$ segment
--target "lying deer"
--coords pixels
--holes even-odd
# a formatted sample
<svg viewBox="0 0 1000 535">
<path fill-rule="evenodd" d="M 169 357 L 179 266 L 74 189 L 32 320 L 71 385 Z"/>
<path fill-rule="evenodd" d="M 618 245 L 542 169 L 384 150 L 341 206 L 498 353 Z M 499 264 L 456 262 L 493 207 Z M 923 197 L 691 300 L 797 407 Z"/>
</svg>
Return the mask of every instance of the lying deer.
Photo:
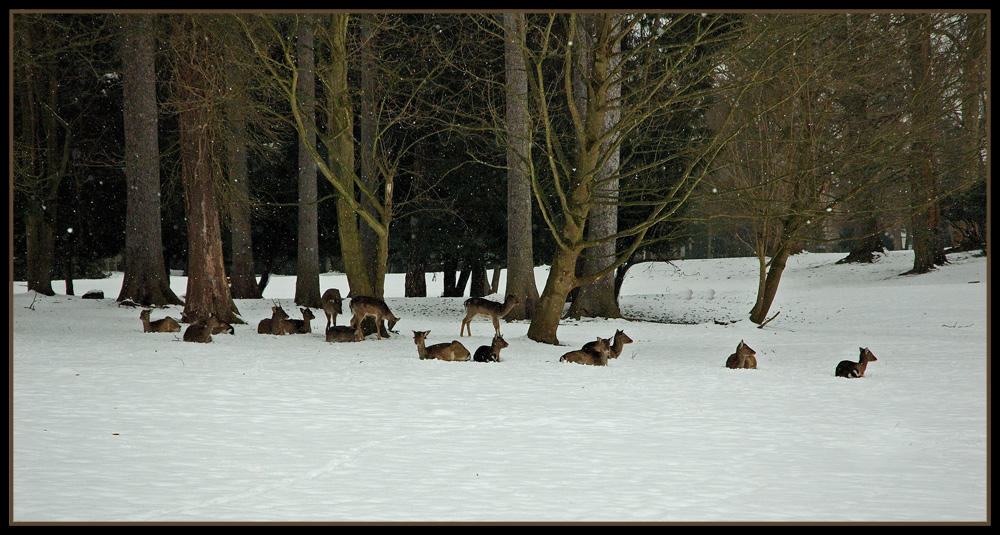
<svg viewBox="0 0 1000 535">
<path fill-rule="evenodd" d="M 376 321 L 378 339 L 382 340 L 382 323 L 383 319 L 387 320 L 386 332 L 391 331 L 394 326 L 399 320 L 389 309 L 384 301 L 375 297 L 361 296 L 351 298 L 350 309 L 353 315 L 351 325 L 363 336 L 361 324 L 366 317 L 374 317 Z"/>
<path fill-rule="evenodd" d="M 418 332 L 413 330 L 414 338 L 414 342 L 417 346 L 418 353 L 420 360 L 431 359 L 437 359 L 447 361 L 468 361 L 470 358 L 470 352 L 460 342 L 456 340 L 450 343 L 440 343 L 429 346 L 425 346 L 425 340 L 430 331 Z"/>
<path fill-rule="evenodd" d="M 271 318 L 265 318 L 259 322 L 257 332 L 261 334 L 284 335 L 284 330 L 282 326 L 282 321 L 288 319 L 288 315 L 279 304 L 272 306 L 272 314 Z"/>
<path fill-rule="evenodd" d="M 216 317 L 214 314 L 210 314 L 208 317 L 190 324 L 184 332 L 183 337 L 183 341 L 190 342 L 207 343 L 212 342 L 211 334 L 217 334 L 216 331 L 223 332 L 227 326 L 232 331 L 232 326 Z"/>
<path fill-rule="evenodd" d="M 560 358 L 560 362 L 571 362 L 581 364 L 597 366 L 607 366 L 611 346 L 610 340 L 598 337 L 596 341 L 589 343 L 579 350 L 569 352 L 565 354 Z M 586 347 L 591 345 L 592 349 Z"/>
<path fill-rule="evenodd" d="M 460 330 L 460 336 L 463 336 L 466 330 L 468 330 L 468 335 L 471 336 L 471 320 L 478 316 L 491 317 L 495 330 L 495 335 L 500 335 L 499 319 L 505 316 L 519 303 L 519 299 L 513 294 L 508 294 L 502 304 L 494 301 L 479 297 L 471 297 L 465 301 L 464 306 L 466 315 L 462 322 Z"/>
<path fill-rule="evenodd" d="M 363 334 L 354 328 L 347 326 L 338 326 L 334 325 L 326 329 L 326 341 L 330 343 L 341 342 L 354 342 L 363 340 Z"/>
<path fill-rule="evenodd" d="M 147 309 L 141 311 L 140 316 L 144 333 L 152 333 L 178 332 L 181 330 L 180 325 L 176 320 L 168 316 L 158 320 L 150 321 L 150 316 L 151 310 Z"/>
<path fill-rule="evenodd" d="M 726 367 L 730 369 L 756 369 L 757 363 L 755 356 L 756 352 L 741 340 L 737 347 L 736 352 L 729 356 L 726 363 Z"/>
<path fill-rule="evenodd" d="M 835 375 L 839 377 L 856 378 L 863 377 L 868 363 L 869 362 L 877 361 L 877 359 L 868 348 L 860 348 L 860 357 L 858 362 L 854 362 L 847 360 L 842 361 L 836 366 Z"/>
<path fill-rule="evenodd" d="M 229 334 L 234 335 L 235 333 L 233 326 L 229 323 L 222 320 L 216 317 L 211 329 L 211 334 Z"/>
<path fill-rule="evenodd" d="M 499 352 L 502 349 L 510 346 L 500 335 L 495 335 L 490 346 L 480 346 L 476 351 L 474 355 L 473 360 L 477 362 L 500 362 Z"/>
<path fill-rule="evenodd" d="M 621 330 L 617 330 L 613 338 L 609 353 L 609 358 L 617 359 L 622 352 L 624 344 L 632 343 L 634 341 Z M 589 342 L 583 346 L 583 350 L 596 350 L 597 341 L 594 342 Z"/>
<path fill-rule="evenodd" d="M 285 333 L 286 334 L 309 334 L 312 332 L 311 325 L 311 320 L 316 318 L 314 314 L 309 308 L 301 308 L 300 311 L 303 315 L 303 319 L 285 319 L 281 321 L 281 326 Z"/>
<path fill-rule="evenodd" d="M 342 314 L 342 298 L 338 289 L 334 288 L 330 288 L 321 296 L 322 306 L 328 321 L 325 329 L 329 330 L 331 326 L 335 326 L 337 315 Z"/>
</svg>

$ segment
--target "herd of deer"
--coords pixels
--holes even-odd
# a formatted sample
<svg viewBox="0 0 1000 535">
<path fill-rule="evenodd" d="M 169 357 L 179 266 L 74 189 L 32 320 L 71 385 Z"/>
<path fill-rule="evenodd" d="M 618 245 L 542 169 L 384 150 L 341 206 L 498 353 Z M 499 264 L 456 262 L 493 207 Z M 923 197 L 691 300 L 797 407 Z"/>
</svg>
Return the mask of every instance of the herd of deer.
<svg viewBox="0 0 1000 535">
<path fill-rule="evenodd" d="M 446 361 L 500 362 L 500 350 L 509 346 L 500 333 L 499 320 L 508 314 L 520 301 L 510 293 L 502 303 L 479 297 L 468 298 L 464 303 L 465 315 L 461 323 L 460 336 L 471 335 L 471 321 L 477 317 L 489 317 L 492 321 L 495 332 L 491 345 L 480 346 L 473 355 L 459 340 L 427 346 L 426 340 L 431 331 L 412 331 L 420 360 L 435 359 Z M 341 293 L 333 287 L 322 294 L 322 305 L 327 321 L 325 333 L 327 343 L 363 341 L 362 321 L 370 317 L 375 320 L 377 339 L 392 330 L 399 318 L 394 315 L 383 300 L 373 297 L 359 296 L 351 299 L 350 306 L 352 317 L 349 327 L 336 325 L 338 315 L 343 313 Z M 612 338 L 600 338 L 562 356 L 559 361 L 605 367 L 610 359 L 617 359 L 622 352 L 624 345 L 634 341 L 621 330 L 617 330 Z M 302 319 L 291 319 L 279 304 L 272 305 L 272 316 L 259 321 L 257 333 L 276 335 L 312 333 L 311 322 L 316 317 L 309 308 L 301 308 Z M 234 334 L 234 327 L 213 315 L 191 323 L 182 336 L 184 341 L 206 343 L 212 341 L 211 335 L 223 333 Z M 835 376 L 852 378 L 863 377 L 868 363 L 878 360 L 868 348 L 860 348 L 859 362 L 846 360 L 839 362 L 835 370 Z M 728 369 L 757 369 L 756 351 L 741 340 L 726 362 Z M 144 332 L 180 332 L 180 323 L 169 316 L 155 321 L 150 321 L 150 310 L 145 309 L 140 314 Z M 387 322 L 383 332 L 383 321 Z"/>
</svg>

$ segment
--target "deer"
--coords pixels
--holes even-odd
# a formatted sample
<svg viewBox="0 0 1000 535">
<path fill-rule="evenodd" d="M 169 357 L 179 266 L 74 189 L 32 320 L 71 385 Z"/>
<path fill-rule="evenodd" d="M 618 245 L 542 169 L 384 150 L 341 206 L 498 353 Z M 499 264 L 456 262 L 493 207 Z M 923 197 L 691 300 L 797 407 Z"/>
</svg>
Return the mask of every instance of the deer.
<svg viewBox="0 0 1000 535">
<path fill-rule="evenodd" d="M 730 355 L 726 362 L 726 367 L 730 369 L 756 369 L 757 363 L 755 356 L 756 352 L 741 340 L 737 347 L 736 352 Z"/>
<path fill-rule="evenodd" d="M 348 326 L 338 326 L 334 325 L 326 328 L 326 341 L 330 343 L 345 342 L 354 342 L 363 340 L 363 334 L 352 327 Z"/>
<path fill-rule="evenodd" d="M 860 355 L 858 363 L 847 360 L 842 361 L 836 366 L 835 373 L 836 377 L 855 378 L 859 378 L 864 376 L 868 362 L 878 361 L 871 351 L 867 348 L 860 348 Z"/>
<path fill-rule="evenodd" d="M 417 347 L 419 357 L 421 360 L 430 359 L 436 359 L 446 361 L 466 361 L 470 360 L 470 352 L 459 341 L 455 340 L 450 343 L 440 343 L 429 346 L 425 346 L 426 337 L 431 331 L 428 330 L 423 332 L 413 331 L 414 337 L 414 342 Z"/>
<path fill-rule="evenodd" d="M 473 359 L 476 362 L 500 362 L 499 352 L 502 349 L 510 346 L 500 335 L 495 335 L 492 340 L 491 345 L 487 346 L 481 346 L 475 351 Z"/>
<path fill-rule="evenodd" d="M 327 318 L 326 330 L 329 330 L 331 326 L 336 326 L 337 315 L 342 314 L 342 298 L 338 289 L 334 288 L 330 288 L 324 292 L 321 298 L 322 307 Z"/>
<path fill-rule="evenodd" d="M 607 366 L 611 346 L 610 339 L 605 339 L 598 337 L 596 341 L 586 345 L 593 344 L 592 349 L 588 349 L 584 348 L 566 353 L 560 358 L 560 362 L 569 362 L 587 365 L 600 366 Z"/>
<path fill-rule="evenodd" d="M 181 328 L 179 323 L 173 318 L 168 316 L 158 320 L 150 321 L 151 309 L 145 309 L 140 312 L 140 319 L 142 322 L 144 333 L 155 333 L 180 332 Z"/>
<path fill-rule="evenodd" d="M 272 314 L 271 318 L 265 318 L 259 322 L 257 332 L 261 334 L 284 335 L 285 333 L 282 324 L 283 321 L 288 319 L 288 315 L 280 305 L 275 304 L 272 308 Z"/>
<path fill-rule="evenodd" d="M 491 317 L 495 330 L 495 335 L 500 335 L 499 319 L 507 315 L 520 301 L 514 294 L 508 294 L 502 303 L 479 297 L 472 297 L 466 300 L 464 304 L 465 312 L 465 317 L 462 321 L 460 332 L 460 338 L 468 329 L 468 335 L 471 336 L 471 320 L 478 316 Z"/>
<path fill-rule="evenodd" d="M 309 308 L 301 308 L 300 311 L 303 315 L 303 319 L 283 319 L 281 322 L 281 327 L 286 334 L 310 334 L 312 331 L 311 324 L 311 320 L 316 318 L 314 314 Z"/>
<path fill-rule="evenodd" d="M 224 330 L 226 326 L 231 330 L 232 326 L 216 317 L 214 313 L 205 318 L 191 324 L 184 330 L 183 339 L 186 342 L 209 343 L 212 342 L 212 335 L 218 329 Z"/>
<path fill-rule="evenodd" d="M 399 320 L 389 309 L 384 301 L 375 297 L 363 296 L 360 296 L 351 298 L 350 309 L 353 315 L 351 322 L 351 326 L 355 328 L 363 336 L 361 324 L 366 317 L 374 317 L 376 321 L 376 331 L 378 339 L 382 340 L 382 323 L 383 319 L 388 321 L 386 332 L 391 331 L 394 326 Z"/>
<path fill-rule="evenodd" d="M 632 343 L 634 341 L 621 330 L 616 330 L 616 332 L 612 339 L 612 342 L 609 353 L 609 358 L 617 359 L 622 352 L 624 344 Z M 583 346 L 583 350 L 596 350 L 597 341 L 594 342 L 589 342 Z"/>
</svg>

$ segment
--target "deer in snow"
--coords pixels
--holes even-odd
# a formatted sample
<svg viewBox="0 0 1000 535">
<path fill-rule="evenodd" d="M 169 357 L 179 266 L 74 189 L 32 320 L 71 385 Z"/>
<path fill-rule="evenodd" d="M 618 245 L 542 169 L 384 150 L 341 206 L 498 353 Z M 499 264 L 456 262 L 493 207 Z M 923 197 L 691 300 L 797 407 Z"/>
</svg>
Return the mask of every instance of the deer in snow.
<svg viewBox="0 0 1000 535">
<path fill-rule="evenodd" d="M 284 330 L 282 326 L 282 321 L 288 319 L 288 315 L 280 305 L 275 304 L 272 308 L 272 314 L 271 318 L 266 318 L 260 321 L 258 325 L 258 333 L 261 334 L 284 335 Z"/>
<path fill-rule="evenodd" d="M 632 343 L 634 341 L 621 330 L 616 330 L 616 332 L 612 339 L 612 341 L 609 353 L 609 358 L 617 359 L 622 352 L 624 344 Z M 594 342 L 589 342 L 583 346 L 583 350 L 596 350 L 597 341 Z"/>
<path fill-rule="evenodd" d="M 338 289 L 334 288 L 330 288 L 324 292 L 321 298 L 322 306 L 327 319 L 326 329 L 336 325 L 337 314 L 338 315 L 343 313 L 342 306 L 342 298 Z"/>
<path fill-rule="evenodd" d="M 587 365 L 600 366 L 607 366 L 611 346 L 610 340 L 598 337 L 596 341 L 586 345 L 593 344 L 592 349 L 588 349 L 584 348 L 566 353 L 560 358 L 560 362 L 570 362 Z"/>
<path fill-rule="evenodd" d="M 737 347 L 736 352 L 730 355 L 726 362 L 726 367 L 730 369 L 756 369 L 757 363 L 755 356 L 756 352 L 741 340 Z"/>
<path fill-rule="evenodd" d="M 867 348 L 860 348 L 860 355 L 858 363 L 847 360 L 842 361 L 836 366 L 835 373 L 836 377 L 859 378 L 864 376 L 868 362 L 878 361 L 871 351 Z"/>
<path fill-rule="evenodd" d="M 499 354 L 501 349 L 509 347 L 509 344 L 505 341 L 501 335 L 495 335 L 492 340 L 491 345 L 487 346 L 481 346 L 475 351 L 473 359 L 476 362 L 500 362 Z"/>
<path fill-rule="evenodd" d="M 351 326 L 363 335 L 361 324 L 366 317 L 375 317 L 377 329 L 376 331 L 378 339 L 382 340 L 382 321 L 387 320 L 386 332 L 391 331 L 394 326 L 399 320 L 389 309 L 384 301 L 374 297 L 364 296 L 352 297 L 349 307 L 352 313 Z"/>
<path fill-rule="evenodd" d="M 447 361 L 466 361 L 470 360 L 470 352 L 460 342 L 456 340 L 449 343 L 441 343 L 428 346 L 425 345 L 426 338 L 430 331 L 419 332 L 413 330 L 414 338 L 414 342 L 417 347 L 419 357 L 421 360 L 430 359 L 435 359 Z"/>
<path fill-rule="evenodd" d="M 150 316 L 151 310 L 145 309 L 140 312 L 140 318 L 142 322 L 144 332 L 148 333 L 152 332 L 157 333 L 174 332 L 178 332 L 181 330 L 180 325 L 176 320 L 168 316 L 158 320 L 150 321 Z"/>
<path fill-rule="evenodd" d="M 494 326 L 496 335 L 500 335 L 499 319 L 505 316 L 519 303 L 519 299 L 513 294 L 508 294 L 502 303 L 479 297 L 471 297 L 464 302 L 465 316 L 462 322 L 460 330 L 460 337 L 468 330 L 468 335 L 471 336 L 471 322 L 475 317 L 480 316 L 491 317 Z"/>
<path fill-rule="evenodd" d="M 316 318 L 314 314 L 309 308 L 301 308 L 300 311 L 303 315 L 303 319 L 285 319 L 281 321 L 281 326 L 286 334 L 308 334 L 312 332 L 311 325 L 311 320 Z"/>
<path fill-rule="evenodd" d="M 363 334 L 352 327 L 348 326 L 339 326 L 333 325 L 326 329 L 326 341 L 330 343 L 345 342 L 353 342 L 363 340 Z"/>
<path fill-rule="evenodd" d="M 205 318 L 190 324 L 185 330 L 183 336 L 183 340 L 187 342 L 207 343 L 212 342 L 211 334 L 219 334 L 215 331 L 224 332 L 227 326 L 231 332 L 232 326 L 216 317 L 214 313 Z"/>
</svg>

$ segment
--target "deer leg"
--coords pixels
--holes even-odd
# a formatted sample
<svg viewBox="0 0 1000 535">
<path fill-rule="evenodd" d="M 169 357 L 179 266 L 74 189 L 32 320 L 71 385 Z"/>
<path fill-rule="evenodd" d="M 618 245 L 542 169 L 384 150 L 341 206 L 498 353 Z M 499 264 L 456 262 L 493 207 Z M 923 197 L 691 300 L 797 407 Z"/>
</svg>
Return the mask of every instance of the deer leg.
<svg viewBox="0 0 1000 535">
<path fill-rule="evenodd" d="M 499 319 L 496 315 L 493 318 L 493 323 L 495 330 L 495 334 L 500 337 L 500 332 Z"/>
</svg>

